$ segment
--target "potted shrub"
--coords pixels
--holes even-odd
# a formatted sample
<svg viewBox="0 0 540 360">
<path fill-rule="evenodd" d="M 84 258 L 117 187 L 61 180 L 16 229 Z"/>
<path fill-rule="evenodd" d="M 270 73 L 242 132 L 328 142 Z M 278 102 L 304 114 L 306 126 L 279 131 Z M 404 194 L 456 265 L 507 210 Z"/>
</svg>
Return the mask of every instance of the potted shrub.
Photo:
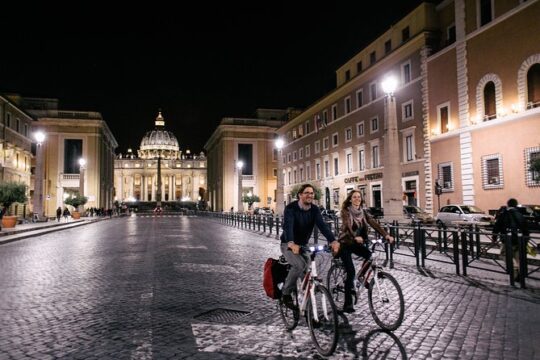
<svg viewBox="0 0 540 360">
<path fill-rule="evenodd" d="M 243 196 L 242 201 L 248 203 L 248 210 L 251 210 L 253 203 L 258 202 L 260 202 L 260 198 L 256 195 L 252 194 L 248 194 Z"/>
<path fill-rule="evenodd" d="M 0 185 L 0 203 L 2 206 L 1 214 L 2 220 L 2 226 L 6 228 L 11 228 L 15 227 L 17 220 L 17 216 L 13 216 L 9 215 L 10 206 L 14 203 L 25 203 L 27 200 L 26 193 L 27 185 L 23 183 L 13 182 L 2 182 Z"/>
<path fill-rule="evenodd" d="M 70 213 L 73 219 L 79 219 L 81 215 L 80 216 L 79 207 L 83 206 L 87 203 L 88 199 L 88 198 L 84 196 L 82 196 L 78 193 L 75 193 L 75 194 L 70 197 L 69 197 L 64 200 L 64 204 L 73 206 L 76 209 Z"/>
</svg>

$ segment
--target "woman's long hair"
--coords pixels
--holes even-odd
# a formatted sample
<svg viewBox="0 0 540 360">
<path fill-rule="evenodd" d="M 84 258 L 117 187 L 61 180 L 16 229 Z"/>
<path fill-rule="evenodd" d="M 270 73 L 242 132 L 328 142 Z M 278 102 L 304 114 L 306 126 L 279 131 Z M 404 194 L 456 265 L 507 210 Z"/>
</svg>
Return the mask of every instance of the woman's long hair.
<svg viewBox="0 0 540 360">
<path fill-rule="evenodd" d="M 354 193 L 356 193 L 360 194 L 361 198 L 361 206 L 364 200 L 363 199 L 362 193 L 358 190 L 351 190 L 348 194 L 346 198 L 342 204 L 341 208 L 341 212 L 342 216 L 346 210 L 348 213 L 348 207 L 352 205 L 352 200 L 351 200 Z"/>
</svg>

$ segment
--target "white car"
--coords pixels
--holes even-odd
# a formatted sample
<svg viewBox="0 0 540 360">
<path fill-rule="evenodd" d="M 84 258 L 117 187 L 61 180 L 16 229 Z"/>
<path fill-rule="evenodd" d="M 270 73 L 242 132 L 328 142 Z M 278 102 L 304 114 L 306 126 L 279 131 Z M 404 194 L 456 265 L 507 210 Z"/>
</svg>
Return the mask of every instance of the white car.
<svg viewBox="0 0 540 360">
<path fill-rule="evenodd" d="M 484 211 L 474 205 L 454 204 L 452 205 L 447 205 L 442 207 L 436 217 L 436 222 L 439 227 L 444 228 L 448 226 L 455 226 L 454 221 L 459 221 L 475 223 L 493 223 L 494 217 L 485 213 Z"/>
</svg>

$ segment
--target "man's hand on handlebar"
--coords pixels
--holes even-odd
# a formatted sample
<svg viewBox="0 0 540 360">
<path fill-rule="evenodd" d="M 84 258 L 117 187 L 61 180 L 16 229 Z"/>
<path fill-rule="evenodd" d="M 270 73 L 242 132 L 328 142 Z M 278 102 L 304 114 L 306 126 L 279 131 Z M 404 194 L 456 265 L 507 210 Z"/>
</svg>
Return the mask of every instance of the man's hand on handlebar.
<svg viewBox="0 0 540 360">
<path fill-rule="evenodd" d="M 296 244 L 293 242 L 289 242 L 288 244 L 288 248 L 296 255 L 300 254 L 301 246 Z"/>
</svg>

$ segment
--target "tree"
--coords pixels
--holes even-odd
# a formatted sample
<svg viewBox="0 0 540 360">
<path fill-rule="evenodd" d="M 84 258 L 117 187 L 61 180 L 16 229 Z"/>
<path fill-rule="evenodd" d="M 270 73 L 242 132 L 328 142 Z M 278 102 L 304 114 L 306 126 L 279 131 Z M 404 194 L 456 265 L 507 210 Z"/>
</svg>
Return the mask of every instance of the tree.
<svg viewBox="0 0 540 360">
<path fill-rule="evenodd" d="M 290 194 L 292 199 L 296 199 L 297 198 L 297 194 L 299 190 L 302 185 L 296 185 L 291 189 Z M 314 194 L 314 199 L 316 200 L 320 200 L 321 198 L 321 190 L 317 187 L 313 185 L 310 185 L 313 187 L 315 195 Z"/>
<path fill-rule="evenodd" d="M 529 171 L 533 172 L 532 173 L 533 180 L 537 182 L 540 181 L 540 157 L 535 157 L 529 161 Z"/>
<path fill-rule="evenodd" d="M 69 197 L 64 200 L 64 204 L 73 206 L 77 210 L 79 206 L 87 204 L 88 198 L 84 196 L 81 196 L 78 192 Z"/>
<path fill-rule="evenodd" d="M 248 207 L 250 210 L 254 202 L 260 202 L 260 198 L 256 195 L 244 195 L 242 199 L 242 201 L 248 203 Z"/>
<path fill-rule="evenodd" d="M 0 184 L 0 203 L 5 207 L 7 212 L 13 203 L 24 203 L 27 201 L 26 192 L 27 187 L 24 183 L 12 182 L 4 182 Z"/>
</svg>

